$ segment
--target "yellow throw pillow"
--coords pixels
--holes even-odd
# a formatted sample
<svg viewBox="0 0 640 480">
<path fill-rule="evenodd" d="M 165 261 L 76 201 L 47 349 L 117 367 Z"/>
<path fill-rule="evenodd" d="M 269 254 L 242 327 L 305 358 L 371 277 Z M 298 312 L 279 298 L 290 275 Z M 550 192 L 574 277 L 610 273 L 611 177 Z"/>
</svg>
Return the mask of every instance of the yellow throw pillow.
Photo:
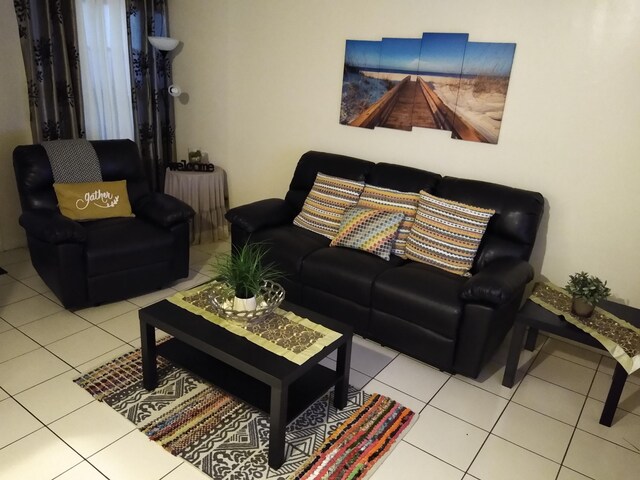
<svg viewBox="0 0 640 480">
<path fill-rule="evenodd" d="M 63 216 L 78 221 L 131 216 L 132 212 L 128 196 L 125 179 L 120 181 L 79 183 L 53 183 L 58 202 L 60 211 Z"/>
</svg>

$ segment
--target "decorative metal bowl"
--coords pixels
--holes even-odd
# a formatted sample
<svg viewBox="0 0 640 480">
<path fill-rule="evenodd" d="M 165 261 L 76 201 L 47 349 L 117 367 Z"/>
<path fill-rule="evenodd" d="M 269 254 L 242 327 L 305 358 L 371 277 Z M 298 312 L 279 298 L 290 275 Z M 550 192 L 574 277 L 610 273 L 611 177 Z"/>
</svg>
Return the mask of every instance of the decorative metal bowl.
<svg viewBox="0 0 640 480">
<path fill-rule="evenodd" d="M 244 323 L 261 320 L 265 318 L 276 310 L 284 299 L 285 295 L 285 291 L 281 285 L 275 282 L 267 280 L 263 282 L 260 292 L 256 296 L 256 309 L 244 311 L 234 310 L 233 307 L 235 294 L 235 290 L 222 282 L 217 282 L 212 285 L 209 295 L 212 308 L 216 314 L 223 318 Z"/>
</svg>

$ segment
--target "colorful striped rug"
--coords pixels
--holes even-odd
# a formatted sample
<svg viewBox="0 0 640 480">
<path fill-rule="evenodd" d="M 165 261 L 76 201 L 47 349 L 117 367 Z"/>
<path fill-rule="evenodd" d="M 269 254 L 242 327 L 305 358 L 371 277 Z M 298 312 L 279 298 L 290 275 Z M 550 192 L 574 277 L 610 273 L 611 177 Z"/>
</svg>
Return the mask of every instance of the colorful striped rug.
<svg viewBox="0 0 640 480">
<path fill-rule="evenodd" d="M 389 398 L 376 394 L 372 395 L 350 387 L 347 407 L 338 411 L 333 406 L 332 392 L 318 400 L 286 427 L 286 462 L 276 471 L 267 464 L 269 417 L 263 413 L 160 357 L 158 370 L 160 382 L 155 391 L 147 392 L 142 385 L 140 350 L 135 350 L 89 372 L 74 380 L 77 384 L 127 418 L 151 439 L 161 444 L 165 449 L 189 462 L 213 478 L 222 480 L 259 478 L 267 480 L 308 479 L 362 479 L 370 475 L 410 427 L 418 415 Z"/>
</svg>

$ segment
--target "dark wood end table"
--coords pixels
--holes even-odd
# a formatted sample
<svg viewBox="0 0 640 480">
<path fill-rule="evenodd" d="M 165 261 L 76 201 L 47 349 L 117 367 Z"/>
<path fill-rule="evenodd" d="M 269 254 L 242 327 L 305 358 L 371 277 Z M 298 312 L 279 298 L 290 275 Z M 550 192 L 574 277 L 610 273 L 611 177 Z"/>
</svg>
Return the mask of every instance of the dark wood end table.
<svg viewBox="0 0 640 480">
<path fill-rule="evenodd" d="M 285 461 L 285 433 L 286 425 L 331 388 L 335 386 L 334 405 L 341 410 L 347 403 L 353 328 L 304 308 L 283 302 L 281 308 L 311 320 L 343 335 L 300 366 L 218 326 L 211 322 L 168 301 L 164 300 L 139 310 L 144 388 L 149 390 L 154 389 L 158 382 L 156 356 L 159 354 L 270 415 L 269 448 L 269 465 L 276 470 Z M 318 364 L 334 350 L 337 350 L 337 363 L 335 371 Z M 156 346 L 155 334 L 157 328 L 175 337 Z"/>
<path fill-rule="evenodd" d="M 542 331 L 600 349 L 604 349 L 601 343 L 587 333 L 539 305 L 528 299 L 516 316 L 502 385 L 509 388 L 513 387 L 525 333 L 528 327 L 528 332 L 524 345 L 527 350 L 533 351 L 536 343 L 538 332 Z M 617 362 L 612 381 L 599 423 L 610 427 L 612 423 L 627 376 L 626 370 Z M 599 303 L 599 307 L 640 328 L 640 310 L 629 306 L 604 300 Z"/>
</svg>

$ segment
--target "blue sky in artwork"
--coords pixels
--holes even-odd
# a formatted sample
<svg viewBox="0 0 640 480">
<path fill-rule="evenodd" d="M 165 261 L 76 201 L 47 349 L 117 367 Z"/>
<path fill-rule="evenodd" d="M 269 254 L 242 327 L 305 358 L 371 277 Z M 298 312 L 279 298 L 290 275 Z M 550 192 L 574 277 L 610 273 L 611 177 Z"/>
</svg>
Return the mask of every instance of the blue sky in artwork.
<svg viewBox="0 0 640 480">
<path fill-rule="evenodd" d="M 509 76 L 511 70 L 515 49 L 515 43 L 500 43 L 468 42 L 468 34 L 448 33 L 424 33 L 422 39 L 385 38 L 381 41 L 346 40 L 345 61 L 347 65 L 363 69 L 425 73 L 477 75 Z"/>
<path fill-rule="evenodd" d="M 421 43 L 421 39 L 388 38 L 384 38 L 382 42 L 380 62 L 380 68 L 391 70 L 410 71 L 417 72 L 420 55 Z"/>
<path fill-rule="evenodd" d="M 469 42 L 466 49 L 463 68 L 463 74 L 468 75 L 481 75 L 504 76 L 509 76 L 511 69 L 516 45 L 513 43 L 499 43 Z"/>
<path fill-rule="evenodd" d="M 372 68 L 376 69 L 379 67 L 380 57 L 381 41 L 375 41 L 347 40 L 346 44 L 345 61 L 346 65 L 356 66 L 362 68 Z"/>
<path fill-rule="evenodd" d="M 435 73 L 459 75 L 462 69 L 463 60 L 468 39 L 468 34 L 442 33 L 424 33 L 421 42 L 421 47 L 419 71 L 426 73 Z"/>
</svg>

